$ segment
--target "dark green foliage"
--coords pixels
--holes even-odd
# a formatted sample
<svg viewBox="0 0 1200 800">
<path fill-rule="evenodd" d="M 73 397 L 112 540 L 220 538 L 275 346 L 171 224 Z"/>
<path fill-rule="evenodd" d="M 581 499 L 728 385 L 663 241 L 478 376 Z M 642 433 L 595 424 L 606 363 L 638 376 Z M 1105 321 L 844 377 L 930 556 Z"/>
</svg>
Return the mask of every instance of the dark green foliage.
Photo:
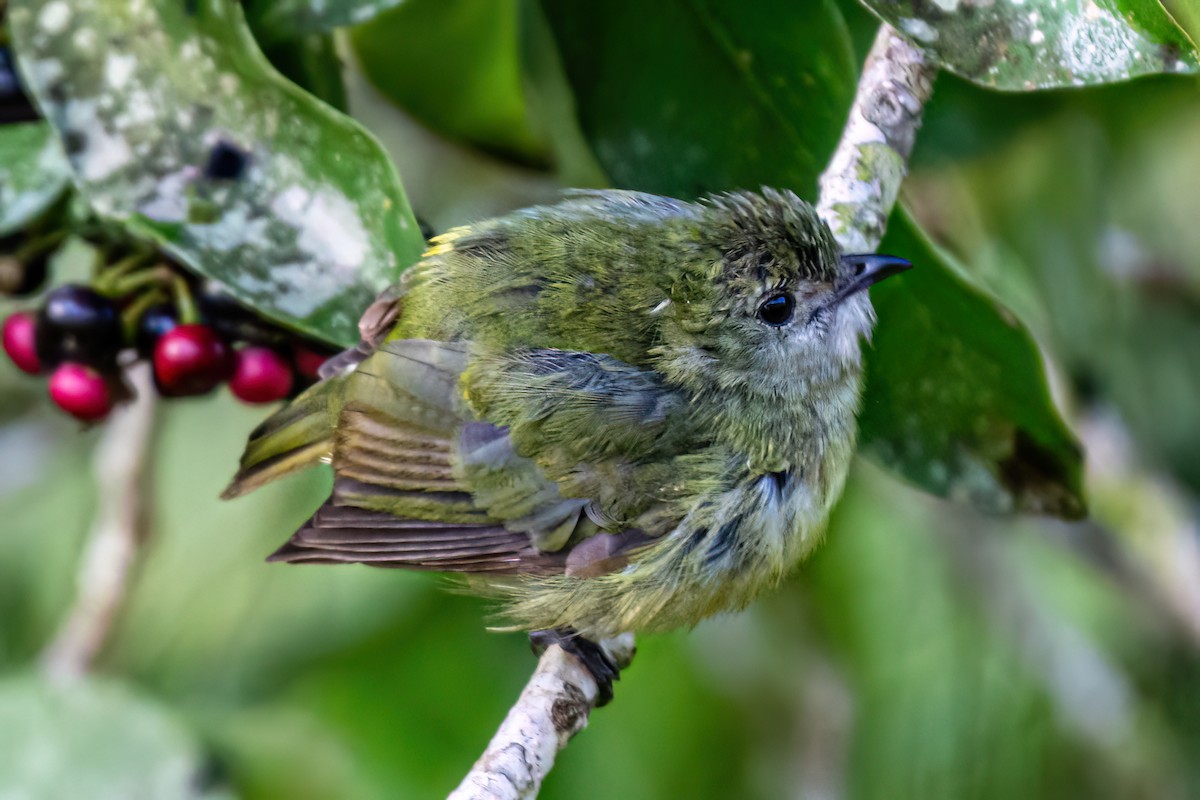
<svg viewBox="0 0 1200 800">
<path fill-rule="evenodd" d="M 579 123 L 599 161 L 615 185 L 690 199 L 709 192 L 737 189 L 755 190 L 765 185 L 792 189 L 804 197 L 815 197 L 816 180 L 840 134 L 854 89 L 856 69 L 845 24 L 833 0 L 796 4 L 783 10 L 778 3 L 759 0 L 735 5 L 703 0 L 666 0 L 652 6 L 623 0 L 602 5 L 546 2 L 541 5 L 553 31 L 574 96 Z"/>
<path fill-rule="evenodd" d="M 522 90 L 518 46 L 519 3 L 514 0 L 406 0 L 393 9 L 350 31 L 354 52 L 367 78 L 377 89 L 431 128 L 448 136 L 521 161 L 544 164 L 546 144 L 534 133 Z"/>
<path fill-rule="evenodd" d="M 967 78 L 940 77 L 919 136 L 903 212 L 894 216 L 883 249 L 913 259 L 917 268 L 872 290 L 879 316 L 861 425 L 862 451 L 915 486 L 962 502 L 943 502 L 860 464 L 819 550 L 784 591 L 690 633 L 645 638 L 609 705 L 560 757 L 542 798 L 1016 797 L 1183 798 L 1200 795 L 1200 678 L 1193 625 L 1196 487 L 1200 487 L 1200 229 L 1195 216 L 1200 134 L 1195 77 L 1150 76 L 1119 86 L 1000 95 L 976 84 L 1016 89 L 1118 80 L 1148 72 L 1194 73 L 1200 21 L 1191 0 L 1082 0 L 973 3 L 869 1 L 911 34 L 938 32 L 937 55 Z M 28 230 L 52 208 L 97 213 L 159 243 L 263 314 L 334 343 L 352 342 L 358 313 L 424 246 L 387 152 L 342 112 L 348 108 L 411 165 L 403 175 L 422 218 L 477 222 L 464 208 L 513 208 L 546 199 L 551 182 L 610 184 L 690 197 L 712 190 L 778 185 L 812 197 L 849 105 L 876 19 L 857 3 L 675 0 L 656 3 L 433 0 L 247 0 L 248 29 L 226 0 L 72 0 L 60 21 L 55 0 L 8 0 L 14 56 L 45 122 L 0 126 L 0 236 Z M 263 416 L 220 397 L 167 408 L 153 467 L 152 545 L 99 670 L 132 687 L 86 686 L 93 716 L 78 714 L 38 757 L 70 758 L 68 794 L 131 796 L 167 762 L 177 780 L 147 796 L 327 799 L 444 796 L 466 772 L 533 667 L 524 639 L 485 632 L 486 604 L 447 593 L 437 578 L 353 568 L 285 567 L 261 562 L 329 490 L 319 469 L 235 503 L 215 503 L 245 436 Z M 72 600 L 78 554 L 96 499 L 87 463 L 95 436 L 46 411 L 44 388 L 0 363 L 0 665 L 0 795 L 54 792 L 6 757 L 41 744 L 34 727 L 75 702 L 24 678 Z M 1147 38 L 1141 63 L 1049 64 L 1031 56 L 1034 12 L 1057 52 L 1083 22 Z M 370 254 L 353 268 L 311 246 L 315 220 L 343 245 L 359 227 Z M 1085 482 L 1094 519 L 1080 524 L 987 517 L 972 507 L 1077 515 Z M 88 257 L 67 253 L 48 270 L 52 282 L 87 281 Z M 341 210 L 280 199 L 297 182 L 309 201 L 326 191 L 348 200 Z M 350 71 L 343 82 L 331 30 L 358 22 L 344 34 Z M 197 42 L 220 68 L 216 78 L 187 60 Z M 1093 446 L 1088 474 L 1066 419 Z M 1008 26 L 1004 52 L 977 38 Z M 398 106 L 454 145 L 399 120 Z M 166 180 L 182 168 L 205 178 L 179 187 Z M 81 102 L 112 102 L 94 117 L 76 116 Z M 114 119 L 132 109 L 151 118 L 125 128 Z"/>
<path fill-rule="evenodd" d="M 823 75 L 848 54 L 849 42 L 836 7 L 820 3 L 773 17 L 774 24 L 749 25 L 754 14 L 719 17 L 703 3 L 664 3 L 631 31 L 619 15 L 582 5 L 546 3 L 577 98 L 581 127 L 606 170 L 620 186 L 681 196 L 773 183 L 810 195 L 842 126 L 852 89 Z M 913 260 L 916 270 L 873 291 L 879 299 L 878 349 L 871 361 L 862 426 L 868 453 L 930 491 L 967 500 L 991 511 L 1024 510 L 1074 517 L 1082 513 L 1079 449 L 1049 400 L 1037 349 L 1019 322 L 962 276 L 905 221 L 896 222 L 897 230 L 881 249 Z M 794 38 L 815 43 L 799 52 L 808 60 L 795 65 Z M 736 43 L 737 51 L 711 46 L 713 38 Z M 809 148 L 789 136 L 803 130 Z M 779 73 L 785 71 L 793 78 L 781 85 Z M 645 80 L 642 68 L 657 78 Z"/>
<path fill-rule="evenodd" d="M 266 316 L 305 333 L 347 345 L 356 340 L 355 323 L 362 308 L 420 254 L 424 242 L 395 172 L 378 143 L 359 125 L 282 78 L 269 66 L 240 17 L 239 6 L 226 0 L 202 0 L 190 12 L 184 3 L 159 2 L 137 5 L 99 0 L 74 7 L 68 21 L 57 25 L 52 0 L 13 6 L 10 20 L 22 70 L 34 76 L 28 88 L 61 137 L 82 194 L 97 213 L 155 241 L 176 258 L 205 275 L 225 282 L 237 297 Z M 202 174 L 214 146 L 240 149 L 247 165 L 235 181 Z"/>
</svg>

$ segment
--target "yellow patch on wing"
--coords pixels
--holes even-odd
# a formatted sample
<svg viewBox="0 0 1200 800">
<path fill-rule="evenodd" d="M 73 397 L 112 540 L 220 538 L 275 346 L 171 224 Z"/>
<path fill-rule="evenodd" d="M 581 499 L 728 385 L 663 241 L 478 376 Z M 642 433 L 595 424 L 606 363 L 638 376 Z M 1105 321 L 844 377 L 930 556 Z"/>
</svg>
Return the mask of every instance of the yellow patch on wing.
<svg viewBox="0 0 1200 800">
<path fill-rule="evenodd" d="M 443 255 L 453 251 L 454 249 L 454 242 L 470 231 L 466 226 L 461 226 L 449 230 L 437 236 L 433 237 L 430 241 L 431 246 L 424 252 L 423 257 L 429 257 Z"/>
</svg>

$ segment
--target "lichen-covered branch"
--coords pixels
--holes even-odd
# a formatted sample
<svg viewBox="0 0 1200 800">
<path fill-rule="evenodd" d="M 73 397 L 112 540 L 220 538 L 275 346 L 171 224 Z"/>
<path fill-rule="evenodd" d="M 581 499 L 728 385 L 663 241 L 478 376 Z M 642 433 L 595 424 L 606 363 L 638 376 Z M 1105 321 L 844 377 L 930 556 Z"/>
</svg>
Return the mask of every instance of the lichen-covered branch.
<svg viewBox="0 0 1200 800">
<path fill-rule="evenodd" d="M 86 541 L 77 580 L 77 594 L 73 605 L 54 639 L 43 652 L 41 659 L 43 670 L 52 678 L 61 680 L 75 678 L 87 672 L 109 636 L 126 596 L 130 574 L 136 562 L 144 531 L 146 495 L 145 478 L 155 419 L 155 392 L 147 364 L 136 364 L 126 373 L 136 393 L 134 401 L 115 411 L 106 426 L 94 457 L 97 504 L 93 523 Z"/>
<path fill-rule="evenodd" d="M 558 753 L 574 735 L 585 727 L 600 693 L 594 677 L 578 658 L 553 644 L 544 652 L 533 675 L 480 758 L 455 791 L 449 796 L 450 800 L 518 800 L 535 797 Z M 631 633 L 601 643 L 614 662 L 622 669 L 631 662 L 634 651 L 634 638 Z"/>
<path fill-rule="evenodd" d="M 818 211 L 845 252 L 872 252 L 878 247 L 905 174 L 924 106 L 930 96 L 936 69 L 920 51 L 885 24 L 881 27 L 865 63 L 856 94 L 843 134 L 829 165 L 821 177 Z"/>
</svg>

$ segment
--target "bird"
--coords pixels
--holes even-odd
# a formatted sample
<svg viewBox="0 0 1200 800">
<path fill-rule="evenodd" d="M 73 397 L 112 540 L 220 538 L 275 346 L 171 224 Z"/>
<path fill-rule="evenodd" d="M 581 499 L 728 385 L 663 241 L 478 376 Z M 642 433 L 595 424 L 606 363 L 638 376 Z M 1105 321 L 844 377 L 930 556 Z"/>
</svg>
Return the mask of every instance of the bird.
<svg viewBox="0 0 1200 800">
<path fill-rule="evenodd" d="M 558 201 L 448 230 L 367 309 L 359 324 L 361 343 L 324 364 L 321 380 L 253 430 L 226 498 L 236 497 L 290 472 L 321 462 L 333 465 L 331 495 L 269 560 L 294 563 L 353 563 L 458 574 L 465 589 L 496 599 L 504 629 L 527 631 L 540 647 L 557 641 L 584 659 L 609 699 L 616 669 L 597 643 L 623 632 L 655 632 L 691 626 L 714 614 L 740 609 L 788 576 L 817 545 L 850 469 L 861 390 L 863 346 L 875 323 L 868 287 L 911 266 L 905 259 L 875 254 L 844 254 L 814 208 L 791 191 L 766 189 L 707 195 L 694 202 L 626 190 L 575 190 Z"/>
</svg>

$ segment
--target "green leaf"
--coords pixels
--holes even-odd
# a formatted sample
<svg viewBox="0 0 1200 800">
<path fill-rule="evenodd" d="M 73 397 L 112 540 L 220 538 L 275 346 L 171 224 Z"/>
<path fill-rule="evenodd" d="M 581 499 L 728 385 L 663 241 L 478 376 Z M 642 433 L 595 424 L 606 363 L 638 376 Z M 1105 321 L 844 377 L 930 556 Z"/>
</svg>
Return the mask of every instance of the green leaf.
<svg viewBox="0 0 1200 800">
<path fill-rule="evenodd" d="M 202 788 L 204 762 L 198 746 L 170 713 L 118 684 L 92 679 L 56 685 L 34 675 L 10 677 L 0 683 L 0 797 L 86 797 L 98 800 L 120 800 L 124 798 L 154 798 L 158 800 L 214 800 L 230 796 Z"/>
<path fill-rule="evenodd" d="M 537 163 L 545 161 L 545 143 L 535 134 L 529 120 L 521 84 L 518 29 L 519 10 L 517 0 L 409 0 L 349 32 L 362 71 L 376 88 L 431 128 L 446 135 L 522 161 Z"/>
<path fill-rule="evenodd" d="M 639 9 L 637 25 L 622 16 L 622 4 L 607 4 L 602 13 L 582 4 L 544 3 L 543 8 L 559 42 L 584 131 L 605 168 L 619 186 L 681 196 L 762 185 L 783 186 L 814 197 L 816 180 L 839 136 L 854 87 L 846 35 L 836 8 L 815 2 L 782 14 L 774 4 L 754 2 L 723 19 L 701 2 L 672 2 Z M 913 259 L 918 268 L 875 289 L 880 317 L 862 418 L 865 451 L 931 492 L 965 499 L 992 510 L 1036 510 L 1073 517 L 1081 513 L 1079 451 L 1047 395 L 1039 354 L 1025 331 L 1002 308 L 970 286 L 901 217 L 885 245 L 886 251 Z M 643 71 L 656 76 L 654 81 L 638 80 Z"/>
<path fill-rule="evenodd" d="M 274 67 L 287 78 L 316 97 L 339 111 L 347 111 L 346 92 L 342 75 L 342 66 L 331 34 L 310 34 L 291 39 L 283 40 L 264 46 L 264 54 Z"/>
<path fill-rule="evenodd" d="M 336 28 L 363 23 L 386 11 L 403 3 L 407 0 L 258 0 L 247 4 L 246 14 L 256 31 L 262 31 L 264 41 L 274 41 L 330 31 Z"/>
<path fill-rule="evenodd" d="M 618 0 L 602 4 L 542 2 L 542 8 L 557 41 L 566 73 L 575 95 L 580 124 L 602 167 L 616 185 L 683 197 L 732 188 L 755 189 L 764 184 L 790 187 L 805 196 L 815 196 L 816 182 L 840 134 L 854 92 L 856 69 L 845 24 L 832 0 L 813 0 L 782 5 L 768 0 L 752 0 L 734 5 L 697 0 L 666 0 L 652 4 Z"/>
<path fill-rule="evenodd" d="M 1025 328 L 1002 305 L 969 284 L 928 241 L 906 214 L 897 214 L 880 249 L 911 259 L 916 268 L 871 290 L 880 321 L 867 360 L 867 385 L 860 417 L 861 443 L 864 452 L 933 494 L 968 501 L 989 512 L 1027 511 L 1073 518 L 1083 515 L 1081 450 L 1059 416 L 1050 397 L 1039 352 Z"/>
<path fill-rule="evenodd" d="M 933 54 L 941 66 L 980 84 L 1006 90 L 1025 90 L 1110 83 L 1156 73 L 1196 73 L 1200 68 L 1196 47 L 1157 0 L 1001 0 L 985 3 L 968 0 L 862 0 L 872 10 Z"/>
<path fill-rule="evenodd" d="M 552 153 L 556 177 L 563 185 L 584 188 L 602 188 L 611 184 L 598 163 L 579 126 L 576 103 L 550 28 L 540 7 L 534 3 L 521 3 L 520 8 L 520 36 L 522 87 L 531 121 Z"/>
<path fill-rule="evenodd" d="M 345 345 L 357 340 L 356 321 L 364 307 L 421 253 L 424 243 L 394 168 L 377 142 L 358 124 L 311 97 L 273 71 L 255 45 L 236 5 L 228 0 L 129 2 L 122 0 L 23 0 L 9 4 L 9 18 L 21 70 L 41 109 L 63 139 L 78 187 L 96 212 L 158 242 L 167 251 L 202 274 L 225 283 L 233 294 L 257 311 L 299 331 Z"/>
<path fill-rule="evenodd" d="M 1194 217 L 1195 175 L 1200 173 L 1200 115 L 1191 81 L 1158 81 L 1066 95 L 1070 102 L 1059 112 L 987 158 L 916 177 L 908 187 L 931 226 L 981 283 L 1015 309 L 1048 346 L 1060 373 L 1067 379 L 1080 406 L 1106 418 L 1114 414 L 1131 437 L 1134 452 L 1155 470 L 1167 470 L 1194 490 L 1200 489 L 1200 416 L 1193 413 L 1200 390 L 1200 262 L 1200 233 Z"/>
<path fill-rule="evenodd" d="M 1035 128 L 1059 109 L 1076 92 L 1039 92 L 1001 93 L 976 85 L 949 72 L 938 76 L 935 90 L 924 110 L 921 126 L 909 164 L 910 175 L 926 167 L 936 166 L 982 157 L 1009 144 L 1024 131 Z"/>
<path fill-rule="evenodd" d="M 70 170 L 60 145 L 51 127 L 43 122 L 0 125 L 0 236 L 6 236 L 24 227 L 39 216 L 63 194 L 69 184 Z"/>
<path fill-rule="evenodd" d="M 1161 4 L 1179 28 L 1186 34 L 1194 49 L 1200 47 L 1200 5 L 1193 0 L 1160 0 Z"/>
</svg>

